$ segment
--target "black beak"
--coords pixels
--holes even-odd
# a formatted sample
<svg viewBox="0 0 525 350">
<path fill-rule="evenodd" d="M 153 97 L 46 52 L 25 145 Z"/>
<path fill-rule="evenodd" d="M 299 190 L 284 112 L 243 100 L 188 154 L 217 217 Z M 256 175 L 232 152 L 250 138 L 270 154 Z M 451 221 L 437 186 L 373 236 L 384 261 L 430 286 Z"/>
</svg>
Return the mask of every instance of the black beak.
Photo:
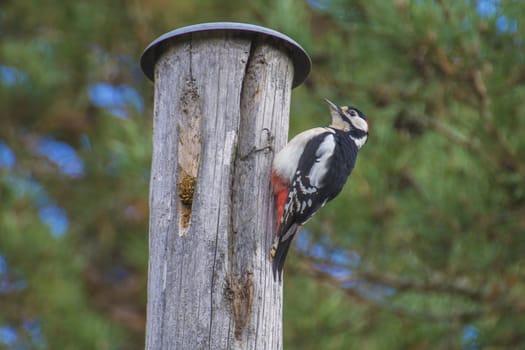
<svg viewBox="0 0 525 350">
<path fill-rule="evenodd" d="M 340 113 L 338 114 L 343 114 L 343 113 L 340 107 L 336 105 L 329 100 L 325 98 L 324 101 L 328 104 L 329 108 L 335 112 Z"/>
</svg>

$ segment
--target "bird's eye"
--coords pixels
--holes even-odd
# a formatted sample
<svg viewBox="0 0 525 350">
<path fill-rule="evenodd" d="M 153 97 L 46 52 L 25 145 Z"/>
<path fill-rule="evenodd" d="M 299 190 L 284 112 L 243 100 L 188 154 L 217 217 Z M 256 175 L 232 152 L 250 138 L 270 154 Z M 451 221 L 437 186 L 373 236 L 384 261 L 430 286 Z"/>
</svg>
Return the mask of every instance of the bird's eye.
<svg viewBox="0 0 525 350">
<path fill-rule="evenodd" d="M 357 112 L 356 114 L 355 110 L 350 110 L 350 116 L 355 117 L 357 116 Z"/>
</svg>

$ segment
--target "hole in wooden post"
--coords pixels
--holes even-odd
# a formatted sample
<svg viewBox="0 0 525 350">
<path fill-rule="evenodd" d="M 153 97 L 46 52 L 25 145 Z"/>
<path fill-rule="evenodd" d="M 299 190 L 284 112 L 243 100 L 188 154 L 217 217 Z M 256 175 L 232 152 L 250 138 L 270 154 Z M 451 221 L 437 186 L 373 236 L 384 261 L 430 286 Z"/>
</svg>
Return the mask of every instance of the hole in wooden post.
<svg viewBox="0 0 525 350">
<path fill-rule="evenodd" d="M 201 146 L 201 119 L 202 115 L 199 103 L 200 98 L 198 92 L 195 82 L 192 78 L 188 78 L 180 100 L 180 112 L 177 117 L 177 123 L 179 140 L 178 145 L 178 191 L 179 203 L 178 207 L 179 213 L 179 235 L 184 237 L 187 233 L 191 222 L 192 205 L 196 187 L 199 165 Z"/>
<path fill-rule="evenodd" d="M 182 175 L 183 170 L 181 173 L 181 179 L 178 185 L 178 191 L 180 202 L 182 206 L 181 211 L 181 223 L 183 228 L 187 228 L 189 225 L 191 214 L 191 208 L 193 201 L 193 197 L 195 189 L 196 179 L 195 177 L 186 174 Z"/>
</svg>

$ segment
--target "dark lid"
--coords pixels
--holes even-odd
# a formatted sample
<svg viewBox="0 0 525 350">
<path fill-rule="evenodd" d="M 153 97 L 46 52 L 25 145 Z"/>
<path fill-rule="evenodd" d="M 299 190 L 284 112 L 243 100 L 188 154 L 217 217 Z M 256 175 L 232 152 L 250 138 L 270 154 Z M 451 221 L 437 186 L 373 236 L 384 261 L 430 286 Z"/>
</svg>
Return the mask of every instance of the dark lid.
<svg viewBox="0 0 525 350">
<path fill-rule="evenodd" d="M 264 35 L 272 37 L 284 43 L 288 50 L 294 66 L 294 78 L 292 86 L 293 88 L 301 84 L 305 80 L 309 73 L 311 68 L 311 62 L 310 58 L 306 52 L 297 42 L 285 35 L 274 30 L 256 25 L 230 22 L 213 22 L 193 25 L 179 28 L 164 34 L 153 41 L 144 51 L 140 60 L 141 67 L 146 76 L 153 81 L 154 79 L 154 67 L 157 60 L 163 52 L 162 43 L 172 40 L 180 39 L 197 32 L 218 31 L 230 31 L 253 36 L 260 35 Z"/>
</svg>

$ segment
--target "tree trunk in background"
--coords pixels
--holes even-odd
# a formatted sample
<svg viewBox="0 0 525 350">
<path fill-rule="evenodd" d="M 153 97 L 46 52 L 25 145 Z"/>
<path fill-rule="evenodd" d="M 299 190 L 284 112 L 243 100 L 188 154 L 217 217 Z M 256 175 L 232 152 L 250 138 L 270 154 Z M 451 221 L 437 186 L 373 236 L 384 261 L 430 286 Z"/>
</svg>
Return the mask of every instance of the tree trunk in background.
<svg viewBox="0 0 525 350">
<path fill-rule="evenodd" d="M 153 147 L 150 193 L 150 242 L 146 350 L 169 349 L 282 349 L 282 284 L 273 281 L 269 256 L 272 233 L 275 227 L 273 201 L 269 177 L 273 152 L 268 150 L 254 151 L 271 145 L 274 151 L 281 149 L 287 140 L 290 98 L 294 71 L 291 59 L 280 49 L 263 41 L 218 34 L 194 35 L 184 42 L 172 43 L 155 64 L 155 97 Z"/>
</svg>

